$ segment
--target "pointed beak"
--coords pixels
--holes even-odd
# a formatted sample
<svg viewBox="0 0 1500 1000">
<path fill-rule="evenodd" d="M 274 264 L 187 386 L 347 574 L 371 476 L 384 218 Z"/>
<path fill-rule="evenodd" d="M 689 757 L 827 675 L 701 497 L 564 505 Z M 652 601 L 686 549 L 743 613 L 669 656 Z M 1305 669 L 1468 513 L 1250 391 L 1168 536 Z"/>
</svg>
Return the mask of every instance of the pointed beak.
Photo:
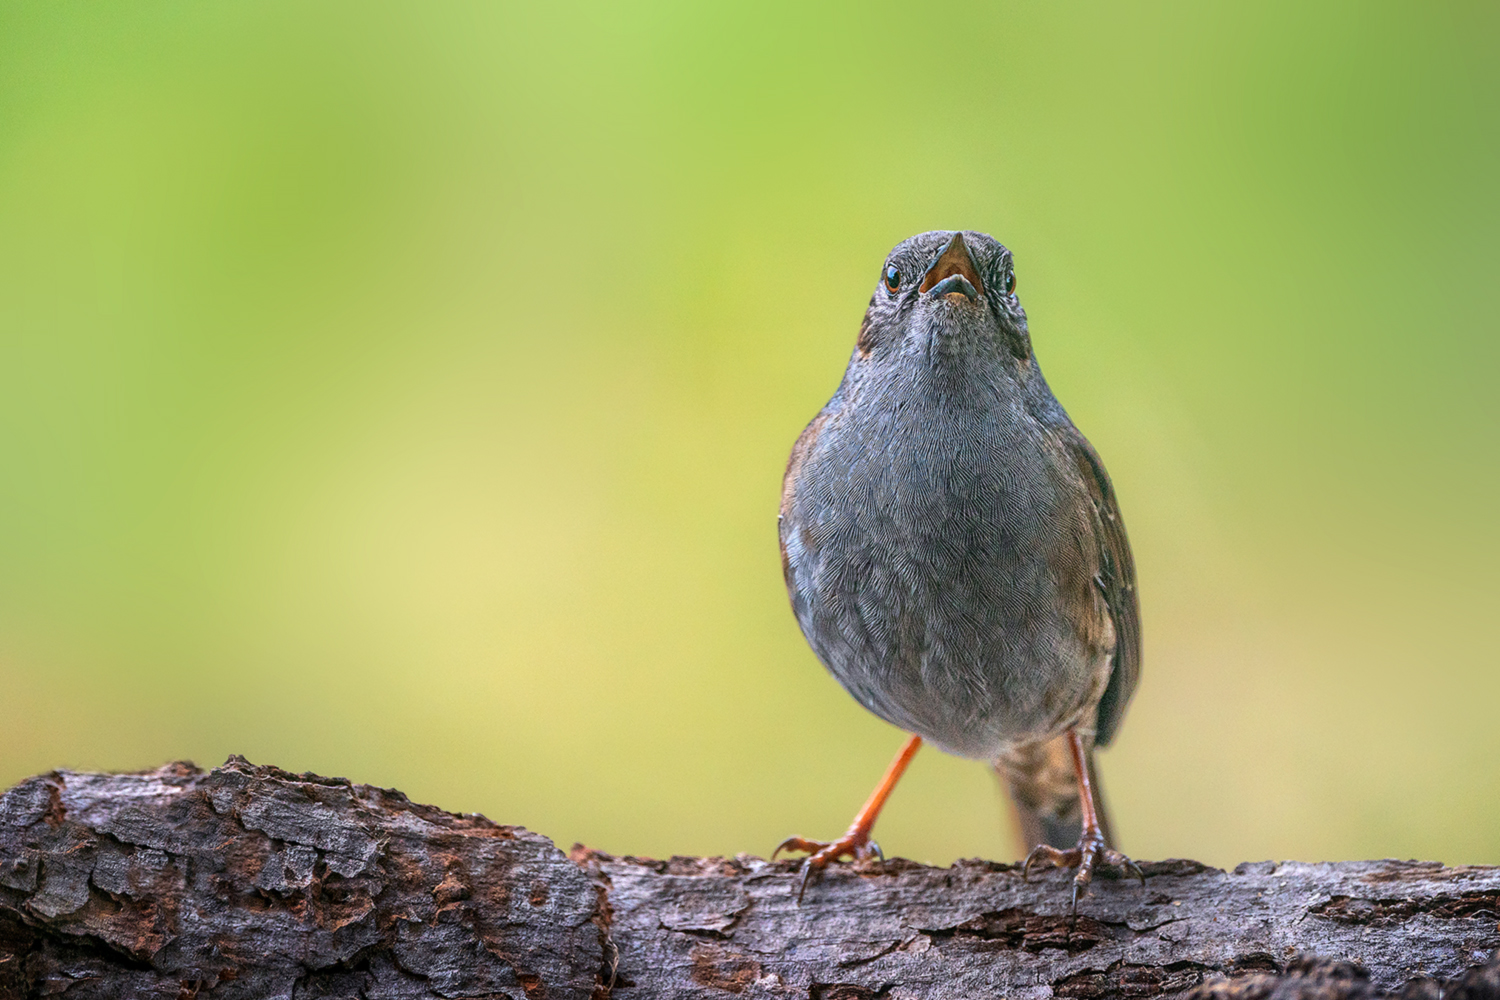
<svg viewBox="0 0 1500 1000">
<path fill-rule="evenodd" d="M 955 234 L 924 276 L 919 288 L 920 294 L 931 292 L 934 297 L 962 294 L 971 302 L 977 301 L 982 284 L 961 232 Z"/>
</svg>

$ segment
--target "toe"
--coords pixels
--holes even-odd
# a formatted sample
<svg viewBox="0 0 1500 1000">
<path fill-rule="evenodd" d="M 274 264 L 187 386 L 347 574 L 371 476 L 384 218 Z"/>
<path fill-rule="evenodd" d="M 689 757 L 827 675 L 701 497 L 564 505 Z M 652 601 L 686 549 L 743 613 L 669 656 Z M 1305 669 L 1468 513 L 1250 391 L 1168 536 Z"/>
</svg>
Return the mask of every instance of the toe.
<svg viewBox="0 0 1500 1000">
<path fill-rule="evenodd" d="M 1144 888 L 1145 882 L 1145 876 L 1139 866 L 1130 858 L 1117 851 L 1107 849 L 1104 853 L 1104 862 L 1112 867 L 1119 868 L 1124 874 L 1138 879 Z"/>
<path fill-rule="evenodd" d="M 812 854 L 822 850 L 828 846 L 825 842 L 814 841 L 798 836 L 788 837 L 772 851 L 771 860 L 775 860 L 781 852 L 786 851 L 804 852 Z"/>
<path fill-rule="evenodd" d="M 1044 844 L 1035 847 L 1027 857 L 1023 865 L 1023 879 L 1027 879 L 1034 865 L 1039 865 L 1044 868 L 1059 868 L 1074 867 L 1080 863 L 1080 853 L 1077 849 L 1063 850 Z"/>
</svg>

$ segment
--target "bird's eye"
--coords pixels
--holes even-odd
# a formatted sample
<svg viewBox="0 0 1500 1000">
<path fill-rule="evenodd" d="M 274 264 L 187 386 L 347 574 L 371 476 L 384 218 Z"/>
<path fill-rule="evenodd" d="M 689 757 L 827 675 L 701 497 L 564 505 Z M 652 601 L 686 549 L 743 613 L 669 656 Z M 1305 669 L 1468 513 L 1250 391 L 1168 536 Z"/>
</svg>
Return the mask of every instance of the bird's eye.
<svg viewBox="0 0 1500 1000">
<path fill-rule="evenodd" d="M 1016 286 L 1016 278 L 1014 272 L 1012 271 L 1006 273 L 1005 282 L 1005 291 L 1007 295 L 1013 294 Z"/>
<path fill-rule="evenodd" d="M 889 292 L 894 293 L 897 291 L 900 285 L 900 275 L 897 269 L 893 264 L 887 267 L 884 276 L 884 282 Z"/>
</svg>

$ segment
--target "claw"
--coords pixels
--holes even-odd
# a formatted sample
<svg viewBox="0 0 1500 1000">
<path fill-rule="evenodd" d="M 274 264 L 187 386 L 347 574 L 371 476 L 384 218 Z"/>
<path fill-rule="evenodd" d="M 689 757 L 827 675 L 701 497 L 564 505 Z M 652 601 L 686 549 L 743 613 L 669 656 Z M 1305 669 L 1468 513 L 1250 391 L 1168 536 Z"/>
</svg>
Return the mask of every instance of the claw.
<svg viewBox="0 0 1500 1000">
<path fill-rule="evenodd" d="M 800 877 L 798 883 L 797 902 L 800 907 L 808 882 L 814 869 L 811 863 L 811 855 L 800 867 Z"/>
<path fill-rule="evenodd" d="M 782 850 L 808 852 L 800 867 L 800 876 L 797 891 L 797 898 L 800 903 L 807 887 L 815 874 L 831 863 L 847 857 L 856 862 L 865 861 L 872 857 L 884 859 L 879 846 L 869 839 L 867 833 L 856 829 L 851 829 L 838 839 L 830 842 L 813 841 L 799 836 L 790 837 L 779 845 L 771 855 L 773 861 Z"/>
<path fill-rule="evenodd" d="M 1076 847 L 1064 850 L 1042 844 L 1034 848 L 1023 863 L 1023 881 L 1028 881 L 1033 865 L 1042 864 L 1049 868 L 1076 868 L 1071 900 L 1072 910 L 1076 915 L 1077 900 L 1087 892 L 1095 869 L 1101 862 L 1106 866 L 1119 869 L 1138 878 L 1145 885 L 1144 873 L 1130 858 L 1105 846 L 1102 834 L 1085 831 Z"/>
</svg>

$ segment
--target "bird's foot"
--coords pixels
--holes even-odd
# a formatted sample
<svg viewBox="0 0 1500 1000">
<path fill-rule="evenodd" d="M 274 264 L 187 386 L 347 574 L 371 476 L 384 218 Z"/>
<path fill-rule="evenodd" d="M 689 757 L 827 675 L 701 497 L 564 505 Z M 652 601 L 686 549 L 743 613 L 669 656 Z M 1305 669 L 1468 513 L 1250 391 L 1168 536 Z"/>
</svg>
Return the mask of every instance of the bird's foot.
<svg viewBox="0 0 1500 1000">
<path fill-rule="evenodd" d="M 772 861 L 783 851 L 806 852 L 808 856 L 802 861 L 797 897 L 800 904 L 808 882 L 814 873 L 820 871 L 830 863 L 846 857 L 856 862 L 861 862 L 876 858 L 885 860 L 878 844 L 870 838 L 868 829 L 857 825 L 852 827 L 836 840 L 826 842 L 810 840 L 799 836 L 790 837 L 777 846 L 771 856 Z"/>
<path fill-rule="evenodd" d="M 1070 908 L 1075 914 L 1079 897 L 1087 891 L 1095 869 L 1101 862 L 1106 866 L 1118 868 L 1124 873 L 1139 878 L 1144 888 L 1145 876 L 1136 863 L 1123 854 L 1108 847 L 1101 831 L 1086 829 L 1075 848 L 1063 850 L 1043 844 L 1035 847 L 1027 857 L 1023 865 L 1023 879 L 1028 878 L 1034 864 L 1048 868 L 1075 868 Z"/>
</svg>

